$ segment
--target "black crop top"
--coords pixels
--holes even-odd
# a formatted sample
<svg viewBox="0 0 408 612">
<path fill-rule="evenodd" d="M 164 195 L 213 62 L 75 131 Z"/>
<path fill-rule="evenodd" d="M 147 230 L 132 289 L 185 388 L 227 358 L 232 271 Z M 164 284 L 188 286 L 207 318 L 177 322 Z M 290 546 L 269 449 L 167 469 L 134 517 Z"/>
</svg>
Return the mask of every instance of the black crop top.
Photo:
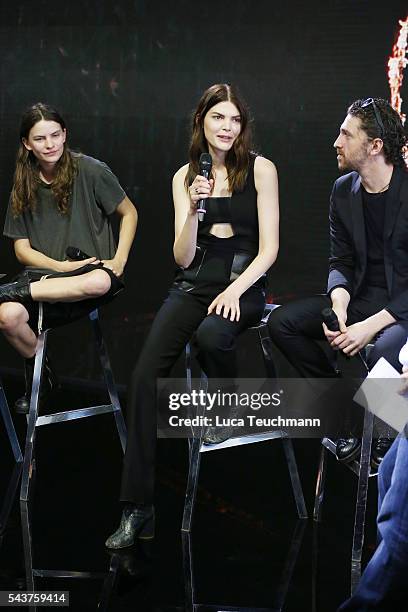
<svg viewBox="0 0 408 612">
<path fill-rule="evenodd" d="M 202 246 L 208 246 L 214 242 L 214 238 L 218 241 L 225 241 L 236 250 L 241 250 L 256 255 L 259 249 L 259 232 L 257 202 L 257 194 L 254 179 L 254 163 L 256 158 L 256 154 L 251 154 L 247 180 L 243 192 L 233 192 L 232 197 L 211 197 L 207 199 L 206 212 L 203 222 L 199 222 L 198 228 L 197 243 Z M 235 234 L 230 238 L 218 238 L 210 233 L 210 229 L 214 223 L 230 223 Z"/>
</svg>

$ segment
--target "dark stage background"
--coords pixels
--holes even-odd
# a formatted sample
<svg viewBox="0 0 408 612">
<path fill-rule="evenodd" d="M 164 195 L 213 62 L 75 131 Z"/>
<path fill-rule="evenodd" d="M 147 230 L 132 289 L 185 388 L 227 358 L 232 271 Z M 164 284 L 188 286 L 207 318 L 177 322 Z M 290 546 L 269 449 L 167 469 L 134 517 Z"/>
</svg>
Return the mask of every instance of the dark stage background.
<svg viewBox="0 0 408 612">
<path fill-rule="evenodd" d="M 21 1 L 0 3 L 0 138 L 0 222 L 2 226 L 12 180 L 20 113 L 28 104 L 41 100 L 57 106 L 67 118 L 70 146 L 108 162 L 141 214 L 138 233 L 127 269 L 127 291 L 104 311 L 105 326 L 117 379 L 125 383 L 146 333 L 172 279 L 173 210 L 171 196 L 171 176 L 186 161 L 189 116 L 203 90 L 216 81 L 237 84 L 253 112 L 256 149 L 276 163 L 279 172 L 282 219 L 280 256 L 269 277 L 269 293 L 278 302 L 324 289 L 327 265 L 327 230 L 328 200 L 332 183 L 338 174 L 332 145 L 349 102 L 358 97 L 379 96 L 390 98 L 385 68 L 398 28 L 398 19 L 406 17 L 407 1 L 377 2 L 366 0 L 311 2 L 272 1 L 268 0 L 194 3 L 189 0 L 165 1 Z M 78 347 L 65 350 L 67 329 L 54 333 L 54 351 L 59 353 L 58 362 L 67 375 L 90 377 L 93 373 L 88 355 L 86 321 L 70 332 Z M 1 271 L 13 272 L 18 269 L 10 240 L 1 240 Z M 20 367 L 20 360 L 1 339 L 0 351 L 3 366 Z M 401 95 L 408 98 L 406 82 Z"/>
</svg>

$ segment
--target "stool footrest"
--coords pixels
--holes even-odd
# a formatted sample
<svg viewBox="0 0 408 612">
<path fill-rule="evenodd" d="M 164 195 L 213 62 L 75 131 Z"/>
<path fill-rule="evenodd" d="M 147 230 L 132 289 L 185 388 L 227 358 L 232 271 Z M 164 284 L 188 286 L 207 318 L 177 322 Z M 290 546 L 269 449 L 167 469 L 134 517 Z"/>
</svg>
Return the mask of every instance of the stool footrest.
<svg viewBox="0 0 408 612">
<path fill-rule="evenodd" d="M 255 443 L 262 442 L 273 439 L 282 438 L 286 438 L 288 435 L 280 430 L 275 430 L 277 431 L 265 432 L 257 434 L 249 434 L 245 436 L 235 437 L 229 439 L 219 444 L 209 445 L 202 445 L 200 449 L 200 453 L 224 449 L 227 448 Z"/>
<path fill-rule="evenodd" d="M 106 413 L 112 413 L 121 409 L 110 404 L 106 405 L 102 405 L 77 409 L 37 417 L 36 423 L 36 427 L 60 422 L 64 422 L 98 415 Z"/>
<path fill-rule="evenodd" d="M 37 577 L 66 578 L 72 578 L 95 579 L 102 579 L 106 577 L 106 573 L 98 572 L 81 571 L 63 570 L 58 570 L 36 569 L 33 568 L 33 575 Z"/>
</svg>

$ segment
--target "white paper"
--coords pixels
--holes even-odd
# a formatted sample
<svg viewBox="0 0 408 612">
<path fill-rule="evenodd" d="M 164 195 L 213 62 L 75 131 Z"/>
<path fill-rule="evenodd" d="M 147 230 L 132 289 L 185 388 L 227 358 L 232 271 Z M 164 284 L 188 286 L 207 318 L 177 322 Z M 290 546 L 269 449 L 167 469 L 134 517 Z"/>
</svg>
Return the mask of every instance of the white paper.
<svg viewBox="0 0 408 612">
<path fill-rule="evenodd" d="M 403 389 L 403 383 L 397 370 L 392 367 L 386 359 L 380 358 L 368 375 L 354 397 L 354 400 L 364 407 L 368 409 L 379 418 L 398 432 L 402 431 L 408 421 L 408 397 L 406 393 L 402 395 Z"/>
</svg>

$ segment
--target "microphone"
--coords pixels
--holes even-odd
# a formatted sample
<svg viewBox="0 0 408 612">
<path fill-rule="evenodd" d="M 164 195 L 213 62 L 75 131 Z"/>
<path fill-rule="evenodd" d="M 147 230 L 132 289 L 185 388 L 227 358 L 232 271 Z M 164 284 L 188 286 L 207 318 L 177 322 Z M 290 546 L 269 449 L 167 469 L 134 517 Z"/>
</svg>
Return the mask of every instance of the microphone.
<svg viewBox="0 0 408 612">
<path fill-rule="evenodd" d="M 324 308 L 321 312 L 322 319 L 323 321 L 326 325 L 329 330 L 335 332 L 340 330 L 339 322 L 336 314 L 332 308 L 328 307 Z"/>
<path fill-rule="evenodd" d="M 211 173 L 212 165 L 212 156 L 208 153 L 201 153 L 199 161 L 199 174 L 207 179 L 208 179 Z M 203 222 L 206 211 L 206 199 L 202 199 L 197 202 L 197 206 L 198 218 L 200 222 Z"/>
<path fill-rule="evenodd" d="M 83 260 L 88 259 L 91 257 L 88 255 L 80 249 L 76 247 L 70 246 L 69 245 L 66 249 L 66 255 L 68 259 L 75 261 L 79 261 Z"/>
</svg>

